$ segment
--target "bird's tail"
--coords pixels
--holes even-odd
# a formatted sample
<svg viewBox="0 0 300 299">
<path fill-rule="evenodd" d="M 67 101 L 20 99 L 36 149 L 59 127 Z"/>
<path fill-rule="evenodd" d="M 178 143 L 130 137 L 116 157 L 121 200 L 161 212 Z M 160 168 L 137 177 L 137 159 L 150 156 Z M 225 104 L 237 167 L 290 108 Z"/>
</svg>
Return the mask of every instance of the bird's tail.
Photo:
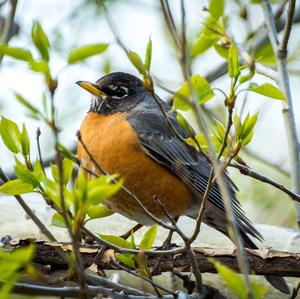
<svg viewBox="0 0 300 299">
<path fill-rule="evenodd" d="M 292 293 L 291 292 L 289 287 L 286 282 L 284 278 L 280 276 L 268 275 L 265 276 L 265 277 L 270 284 L 283 293 L 288 294 Z M 249 237 L 245 232 L 241 232 L 241 236 L 243 239 L 245 246 L 246 247 L 250 249 L 258 249 L 258 248 L 255 244 Z"/>
</svg>

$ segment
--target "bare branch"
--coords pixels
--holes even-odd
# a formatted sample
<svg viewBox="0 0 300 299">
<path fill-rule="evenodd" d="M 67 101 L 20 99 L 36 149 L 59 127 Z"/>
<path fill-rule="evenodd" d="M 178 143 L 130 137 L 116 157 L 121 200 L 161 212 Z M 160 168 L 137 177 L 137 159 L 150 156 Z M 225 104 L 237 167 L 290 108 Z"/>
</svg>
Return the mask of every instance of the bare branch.
<svg viewBox="0 0 300 299">
<path fill-rule="evenodd" d="M 278 36 L 274 23 L 274 19 L 271 6 L 269 0 L 263 0 L 262 3 L 263 11 L 268 35 L 270 40 L 276 57 L 277 69 L 279 76 L 279 84 L 286 97 L 287 101 L 282 103 L 283 107 L 282 111 L 285 127 L 287 138 L 291 171 L 292 188 L 296 193 L 300 194 L 300 147 L 298 138 L 294 113 L 288 72 L 287 65 L 287 46 L 293 21 L 293 17 L 295 8 L 295 0 L 290 0 L 287 21 L 285 26 L 283 39 L 281 43 L 279 43 Z M 298 226 L 300 227 L 300 205 L 296 204 Z"/>
<path fill-rule="evenodd" d="M 23 199 L 20 195 L 16 195 L 14 196 L 27 215 L 36 225 L 44 236 L 48 238 L 51 241 L 56 241 L 55 237 L 53 235 L 47 228 L 43 223 L 35 214 Z M 9 181 L 9 179 L 0 166 L 0 177 L 1 179 L 4 183 Z"/>
<path fill-rule="evenodd" d="M 276 188 L 282 191 L 288 195 L 294 200 L 298 202 L 300 202 L 300 195 L 297 194 L 293 192 L 283 185 L 274 181 L 269 178 L 254 171 L 249 167 L 238 163 L 230 163 L 229 166 L 239 169 L 242 174 L 249 176 L 258 180 L 262 182 L 264 182 L 275 187 Z"/>
</svg>

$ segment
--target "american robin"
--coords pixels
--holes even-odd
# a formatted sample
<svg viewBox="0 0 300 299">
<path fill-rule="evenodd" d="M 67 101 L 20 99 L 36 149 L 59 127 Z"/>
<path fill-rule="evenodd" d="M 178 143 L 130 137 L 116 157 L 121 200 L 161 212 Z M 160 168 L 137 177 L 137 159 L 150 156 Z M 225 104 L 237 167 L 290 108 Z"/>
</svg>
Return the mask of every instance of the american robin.
<svg viewBox="0 0 300 299">
<path fill-rule="evenodd" d="M 206 189 L 211 166 L 205 157 L 198 152 L 192 150 L 174 135 L 174 133 L 167 124 L 154 98 L 146 89 L 142 81 L 133 75 L 120 72 L 115 72 L 100 78 L 95 84 L 85 81 L 77 81 L 78 85 L 93 94 L 90 108 L 80 127 L 81 138 L 96 161 L 111 174 L 117 173 L 124 178 L 124 185 L 139 198 L 145 207 L 158 218 L 164 219 L 165 213 L 155 200 L 156 195 L 173 217 L 185 215 L 195 219 L 197 216 L 201 200 Z M 240 234 L 247 248 L 258 249 L 248 235 L 262 241 L 263 237 L 254 227 L 243 211 L 241 206 L 235 195 L 237 188 L 229 177 L 225 175 L 226 182 L 230 195 L 235 216 Z M 203 219 L 206 224 L 229 236 L 227 226 L 224 203 L 218 186 L 216 183 L 211 189 Z M 132 198 L 123 192 L 119 192 L 105 203 L 109 208 L 143 225 L 152 225 L 152 221 Z M 284 293 L 291 292 L 283 277 L 273 276 L 266 276 L 267 280 L 274 286 Z M 80 143 L 78 143 L 78 158 L 88 168 L 95 170 L 95 166 Z M 183 138 L 188 138 L 187 134 L 177 122 L 176 113 L 167 113 L 170 120 L 177 131 Z M 171 111 L 169 105 L 162 101 L 160 102 L 166 112 Z"/>
</svg>

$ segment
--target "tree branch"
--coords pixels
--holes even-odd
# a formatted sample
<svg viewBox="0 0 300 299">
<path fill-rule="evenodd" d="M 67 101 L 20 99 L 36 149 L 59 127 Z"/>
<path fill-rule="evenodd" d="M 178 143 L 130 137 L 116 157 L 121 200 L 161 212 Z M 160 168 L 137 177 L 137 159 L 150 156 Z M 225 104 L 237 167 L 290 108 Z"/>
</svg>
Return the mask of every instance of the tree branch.
<svg viewBox="0 0 300 299">
<path fill-rule="evenodd" d="M 263 0 L 262 4 L 267 31 L 270 40 L 276 57 L 277 69 L 279 76 L 279 84 L 286 97 L 287 102 L 283 102 L 283 107 L 282 111 L 285 127 L 287 138 L 291 171 L 292 188 L 296 193 L 300 194 L 300 147 L 297 132 L 293 107 L 287 64 L 287 46 L 293 22 L 293 18 L 295 7 L 295 0 L 290 0 L 289 3 L 288 15 L 284 31 L 283 41 L 280 44 L 279 41 L 271 6 L 268 0 Z M 296 204 L 298 226 L 300 227 L 300 205 Z"/>
<path fill-rule="evenodd" d="M 299 268 L 300 253 L 294 253 L 267 249 L 259 250 L 254 250 L 246 249 L 245 255 L 249 264 L 251 271 L 258 275 L 272 275 L 296 277 L 300 277 L 300 266 Z M 236 258 L 236 250 L 230 250 L 211 248 L 193 247 L 192 249 L 195 254 L 198 265 L 202 272 L 216 273 L 216 269 L 208 260 L 209 257 L 213 257 L 225 265 L 239 272 L 239 267 Z M 73 250 L 70 243 L 47 242 L 34 242 L 36 250 L 33 259 L 34 262 L 44 265 L 51 265 L 57 268 L 68 268 L 68 263 L 59 256 L 59 251 L 69 253 Z M 85 267 L 87 267 L 95 263 L 103 269 L 117 269 L 106 256 L 108 256 L 114 259 L 116 252 L 108 250 L 99 258 L 98 252 L 104 247 L 97 245 L 84 245 L 79 248 Z M 160 267 L 162 272 L 170 272 L 174 271 L 185 272 L 190 272 L 190 261 L 186 253 L 172 253 L 162 257 Z M 161 256 L 148 256 L 147 262 L 149 268 L 154 267 Z M 30 240 L 20 240 L 18 244 L 8 245 L 14 248 L 23 248 L 29 246 Z"/>
</svg>

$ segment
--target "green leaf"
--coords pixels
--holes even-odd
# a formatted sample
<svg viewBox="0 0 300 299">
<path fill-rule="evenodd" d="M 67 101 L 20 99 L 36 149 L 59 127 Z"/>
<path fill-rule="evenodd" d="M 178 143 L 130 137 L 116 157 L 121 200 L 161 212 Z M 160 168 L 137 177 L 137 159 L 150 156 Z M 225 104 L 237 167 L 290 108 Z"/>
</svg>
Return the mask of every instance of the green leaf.
<svg viewBox="0 0 300 299">
<path fill-rule="evenodd" d="M 21 134 L 17 125 L 17 124 L 10 120 L 5 118 L 4 116 L 1 117 L 0 128 L 0 133 L 3 141 L 6 146 L 10 151 L 14 153 L 18 153 L 20 152 L 22 148 L 21 143 Z"/>
<path fill-rule="evenodd" d="M 188 122 L 180 112 L 177 112 L 176 115 L 177 120 L 181 127 L 188 133 L 194 132 L 193 131 L 193 130 L 189 123 Z"/>
<path fill-rule="evenodd" d="M 20 161 L 16 159 L 16 164 L 14 169 L 17 177 L 25 183 L 27 183 L 31 185 L 34 188 L 38 187 L 40 184 L 34 173 L 27 169 L 27 167 L 23 165 Z"/>
<path fill-rule="evenodd" d="M 31 33 L 33 42 L 35 46 L 38 50 L 40 54 L 43 59 L 44 60 L 48 62 L 49 60 L 49 52 L 50 44 L 48 38 L 43 29 L 41 25 L 38 21 L 34 21 Z"/>
<path fill-rule="evenodd" d="M 97 43 L 99 44 L 94 44 L 82 46 L 74 49 L 69 52 L 68 58 L 68 62 L 69 64 L 73 64 L 86 59 L 92 56 L 103 53 L 108 47 L 108 44 L 106 43 Z"/>
<path fill-rule="evenodd" d="M 211 0 L 209 4 L 209 8 L 208 8 L 211 15 L 216 19 L 217 19 L 224 14 L 224 0 Z"/>
<path fill-rule="evenodd" d="M 255 125 L 257 121 L 258 115 L 258 113 L 256 113 L 256 114 L 249 118 L 244 123 L 245 128 L 243 134 L 243 139 L 245 138 L 252 132 Z"/>
<path fill-rule="evenodd" d="M 2 45 L 0 45 L 0 55 L 4 55 L 12 57 L 16 59 L 28 62 L 32 60 L 33 58 L 31 52 L 22 48 L 12 47 L 6 44 Z"/>
<path fill-rule="evenodd" d="M 136 52 L 130 51 L 127 54 L 128 57 L 131 62 L 138 71 L 143 77 L 147 77 L 147 68 L 140 57 Z"/>
<path fill-rule="evenodd" d="M 194 75 L 190 78 L 190 83 L 196 96 L 197 96 L 199 104 L 202 104 L 206 102 L 211 99 L 214 95 L 214 93 L 206 79 L 205 79 L 198 74 Z M 184 99 L 188 99 L 191 95 L 191 93 L 188 82 L 184 82 L 184 83 L 176 93 L 174 97 L 173 109 L 178 110 L 176 109 L 184 111 L 190 109 L 190 104 Z"/>
<path fill-rule="evenodd" d="M 240 72 L 240 68 L 238 55 L 238 51 L 234 43 L 232 41 L 229 49 L 228 60 L 228 71 L 229 77 L 233 78 L 237 78 L 239 76 Z"/>
<path fill-rule="evenodd" d="M 33 186 L 30 184 L 26 183 L 23 181 L 19 179 L 15 179 L 7 182 L 0 186 L 0 193 L 3 193 L 9 195 L 18 195 L 31 192 L 34 190 Z"/>
<path fill-rule="evenodd" d="M 215 44 L 214 47 L 215 51 L 223 58 L 227 60 L 229 53 L 229 49 L 224 46 L 217 44 Z"/>
<path fill-rule="evenodd" d="M 35 177 L 39 180 L 37 181 L 43 182 L 46 178 L 46 176 L 42 169 L 42 168 L 41 164 L 39 160 L 37 160 L 34 165 L 34 172 L 33 170 Z"/>
<path fill-rule="evenodd" d="M 63 183 L 66 185 L 69 181 L 71 177 L 73 171 L 73 167 L 74 165 L 73 161 L 67 158 L 64 158 L 62 163 L 63 171 Z"/>
<path fill-rule="evenodd" d="M 135 265 L 134 256 L 133 254 L 123 253 L 122 254 L 118 254 L 116 257 L 117 260 L 127 266 L 131 268 L 131 269 L 135 269 Z"/>
<path fill-rule="evenodd" d="M 29 136 L 27 132 L 25 124 L 23 123 L 21 135 L 21 142 L 22 152 L 24 156 L 28 156 L 30 153 L 30 143 Z"/>
<path fill-rule="evenodd" d="M 265 83 L 261 85 L 258 85 L 254 83 L 252 83 L 249 88 L 250 91 L 269 97 L 273 99 L 281 100 L 286 102 L 287 100 L 285 96 L 282 92 L 281 90 L 269 83 Z"/>
<path fill-rule="evenodd" d="M 55 181 L 55 182 L 59 182 L 59 172 L 58 168 L 55 164 L 51 163 L 50 164 L 50 165 L 52 176 Z"/>
<path fill-rule="evenodd" d="M 16 92 L 15 91 L 15 96 L 18 101 L 19 102 L 34 114 L 38 114 L 40 113 L 38 109 L 29 102 L 20 94 Z"/>
<path fill-rule="evenodd" d="M 48 63 L 46 61 L 42 61 L 32 60 L 29 62 L 29 66 L 32 71 L 44 74 L 46 77 L 50 77 L 50 71 Z"/>
<path fill-rule="evenodd" d="M 220 275 L 229 289 L 235 293 L 238 297 L 242 299 L 246 299 L 247 298 L 247 294 L 245 291 L 246 288 L 245 283 L 242 277 L 235 273 L 234 271 L 227 267 L 222 265 L 222 264 L 211 258 L 209 258 L 209 261 L 213 264 Z"/>
<path fill-rule="evenodd" d="M 236 113 L 234 116 L 234 124 L 236 136 L 239 140 L 240 139 L 242 135 L 244 127 L 243 129 L 243 127 L 240 120 L 239 116 Z"/>
<path fill-rule="evenodd" d="M 113 212 L 109 209 L 104 206 L 105 205 L 100 204 L 98 205 L 92 205 L 88 207 L 87 213 L 91 220 L 92 219 L 103 218 L 109 216 L 113 214 Z"/>
<path fill-rule="evenodd" d="M 150 37 L 147 45 L 145 58 L 145 62 L 144 64 L 146 68 L 148 71 L 148 72 L 150 71 L 152 56 L 152 42 L 151 37 Z"/>
<path fill-rule="evenodd" d="M 155 225 L 150 228 L 150 229 L 146 231 L 140 244 L 140 250 L 150 250 L 155 240 L 158 226 L 156 223 Z"/>
<path fill-rule="evenodd" d="M 115 184 L 108 181 L 105 182 L 102 177 L 98 177 L 98 178 L 93 179 L 88 182 L 87 202 L 86 204 L 98 205 L 98 204 L 103 202 L 106 198 L 107 199 L 117 192 L 121 187 L 124 181 L 120 180 Z"/>
<path fill-rule="evenodd" d="M 112 235 L 108 235 L 98 234 L 102 239 L 110 243 L 118 246 L 123 248 L 132 249 L 131 247 L 131 243 L 128 241 L 120 237 Z"/>
<path fill-rule="evenodd" d="M 228 288 L 236 294 L 239 298 L 243 299 L 247 299 L 248 297 L 246 290 L 246 285 L 244 280 L 242 276 L 239 275 L 228 267 L 225 266 L 220 263 L 214 259 L 213 258 L 209 258 L 209 260 L 214 266 L 224 281 Z M 254 298 L 257 299 L 263 299 L 265 294 L 266 294 L 267 289 L 263 286 L 256 283 L 256 281 L 252 280 L 251 283 L 252 290 L 254 291 Z"/>
<path fill-rule="evenodd" d="M 52 217 L 51 221 L 51 225 L 62 228 L 66 228 L 67 227 L 65 222 L 63 216 L 56 212 L 55 212 Z"/>
<path fill-rule="evenodd" d="M 200 35 L 200 36 L 195 42 L 192 47 L 191 52 L 192 57 L 194 58 L 199 55 L 203 53 L 212 47 L 219 41 L 219 37 L 212 37 L 204 35 Z"/>
</svg>

